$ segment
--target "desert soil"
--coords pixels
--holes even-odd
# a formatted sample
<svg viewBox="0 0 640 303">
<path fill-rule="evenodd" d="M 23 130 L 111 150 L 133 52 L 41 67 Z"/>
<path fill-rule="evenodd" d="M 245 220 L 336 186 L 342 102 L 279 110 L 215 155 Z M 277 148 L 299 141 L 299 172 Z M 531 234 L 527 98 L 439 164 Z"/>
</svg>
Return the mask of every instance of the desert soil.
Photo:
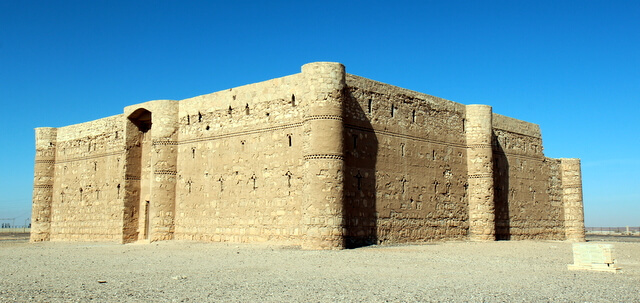
<svg viewBox="0 0 640 303">
<path fill-rule="evenodd" d="M 504 241 L 484 243 L 451 242 L 417 245 L 375 246 L 339 251 L 303 251 L 293 247 L 266 245 L 178 242 L 171 241 L 148 244 L 78 243 L 28 243 L 21 237 L 0 238 L 0 302 L 317 302 L 421 302 L 430 301 L 485 302 L 640 302 L 640 241 L 593 241 L 597 243 L 614 243 L 618 266 L 623 268 L 621 273 L 567 271 L 567 264 L 572 263 L 571 243 L 548 241 Z"/>
</svg>

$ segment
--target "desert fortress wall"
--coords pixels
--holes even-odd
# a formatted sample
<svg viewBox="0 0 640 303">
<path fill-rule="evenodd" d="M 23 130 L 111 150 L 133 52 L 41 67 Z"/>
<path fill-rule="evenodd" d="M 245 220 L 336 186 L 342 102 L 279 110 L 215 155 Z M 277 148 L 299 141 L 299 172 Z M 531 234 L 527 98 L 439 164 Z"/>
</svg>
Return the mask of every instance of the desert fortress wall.
<svg viewBox="0 0 640 303">
<path fill-rule="evenodd" d="M 360 245 L 458 239 L 485 241 L 500 239 L 548 239 L 584 241 L 584 232 L 580 160 L 545 158 L 538 125 L 495 114 L 489 105 L 465 105 L 348 74 L 340 63 L 318 62 L 304 65 L 301 73 L 178 101 L 156 100 L 126 107 L 121 115 L 59 128 L 37 128 L 31 241 L 115 241 L 125 243 L 137 241 L 182 240 L 240 242 L 264 242 L 299 245 L 306 249 L 336 249 Z"/>
</svg>

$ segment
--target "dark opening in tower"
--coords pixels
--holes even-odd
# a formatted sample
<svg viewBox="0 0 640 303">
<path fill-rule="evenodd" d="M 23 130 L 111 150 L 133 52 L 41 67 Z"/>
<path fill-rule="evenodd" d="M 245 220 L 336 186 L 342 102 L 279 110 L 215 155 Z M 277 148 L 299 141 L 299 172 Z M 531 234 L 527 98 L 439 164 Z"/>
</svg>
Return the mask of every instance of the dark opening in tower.
<svg viewBox="0 0 640 303">
<path fill-rule="evenodd" d="M 129 115 L 128 119 L 135 125 L 136 125 L 141 132 L 146 132 L 151 129 L 152 123 L 152 113 L 147 110 L 143 108 L 140 108 L 135 111 L 131 114 Z"/>
</svg>

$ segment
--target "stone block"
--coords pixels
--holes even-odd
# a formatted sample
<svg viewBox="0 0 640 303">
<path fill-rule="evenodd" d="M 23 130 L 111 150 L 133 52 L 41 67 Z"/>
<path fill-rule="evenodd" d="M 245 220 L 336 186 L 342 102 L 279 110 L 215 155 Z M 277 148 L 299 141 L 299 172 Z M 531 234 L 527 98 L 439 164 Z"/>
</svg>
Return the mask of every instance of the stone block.
<svg viewBox="0 0 640 303">
<path fill-rule="evenodd" d="M 578 243 L 574 243 L 572 247 L 573 251 L 574 264 L 568 264 L 568 270 L 589 270 L 611 272 L 617 272 L 621 269 L 615 265 L 614 252 L 613 244 Z"/>
</svg>

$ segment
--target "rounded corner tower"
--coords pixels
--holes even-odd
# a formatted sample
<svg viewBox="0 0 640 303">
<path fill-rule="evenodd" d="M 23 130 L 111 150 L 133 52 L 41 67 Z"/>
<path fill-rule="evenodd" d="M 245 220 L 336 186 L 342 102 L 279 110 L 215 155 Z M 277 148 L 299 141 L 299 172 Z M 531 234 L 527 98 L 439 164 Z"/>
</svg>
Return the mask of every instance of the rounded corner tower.
<svg viewBox="0 0 640 303">
<path fill-rule="evenodd" d="M 305 90 L 304 98 L 307 104 L 304 119 L 305 144 L 304 142 L 305 195 L 302 207 L 302 218 L 305 231 L 302 243 L 303 249 L 341 249 L 345 247 L 344 230 L 344 172 L 345 168 L 344 159 L 343 134 L 344 130 L 343 121 L 344 101 L 343 90 L 345 86 L 345 68 L 341 63 L 323 62 L 314 62 L 302 66 L 302 72 Z"/>
<path fill-rule="evenodd" d="M 465 133 L 467 149 L 468 190 L 469 228 L 469 239 L 475 241 L 492 241 L 496 240 L 495 221 L 493 155 L 492 107 L 487 105 L 474 104 L 466 106 Z"/>
</svg>

